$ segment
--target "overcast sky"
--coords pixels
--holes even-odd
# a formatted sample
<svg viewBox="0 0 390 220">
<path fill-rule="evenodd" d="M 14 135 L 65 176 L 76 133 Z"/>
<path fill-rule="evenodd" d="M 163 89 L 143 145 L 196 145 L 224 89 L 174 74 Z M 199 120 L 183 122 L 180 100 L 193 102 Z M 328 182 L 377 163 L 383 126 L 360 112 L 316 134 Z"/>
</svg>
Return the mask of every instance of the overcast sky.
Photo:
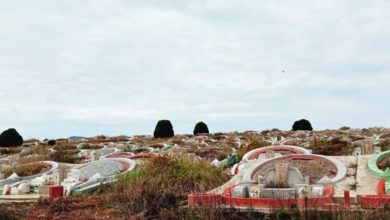
<svg viewBox="0 0 390 220">
<path fill-rule="evenodd" d="M 214 0 L 178 1 L 158 0 L 153 1 L 105 0 L 38 0 L 34 1 L 0 0 L 0 130 L 15 127 L 25 139 L 30 137 L 45 138 L 67 137 L 72 135 L 93 136 L 100 134 L 113 135 L 152 134 L 158 119 L 170 119 L 176 133 L 191 133 L 196 122 L 203 121 L 207 123 L 211 132 L 257 130 L 272 128 L 289 130 L 296 119 L 307 118 L 316 130 L 338 128 L 344 125 L 357 128 L 377 126 L 390 127 L 390 0 L 365 1 L 313 0 L 279 1 Z"/>
</svg>

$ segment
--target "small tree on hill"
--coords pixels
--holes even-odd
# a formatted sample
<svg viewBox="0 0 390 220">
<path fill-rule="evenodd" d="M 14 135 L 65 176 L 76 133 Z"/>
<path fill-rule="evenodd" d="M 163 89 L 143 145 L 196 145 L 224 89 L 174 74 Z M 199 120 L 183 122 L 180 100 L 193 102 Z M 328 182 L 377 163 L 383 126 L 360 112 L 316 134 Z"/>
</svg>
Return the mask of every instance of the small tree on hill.
<svg viewBox="0 0 390 220">
<path fill-rule="evenodd" d="M 56 140 L 49 140 L 48 143 L 49 146 L 52 146 L 56 144 Z"/>
<path fill-rule="evenodd" d="M 195 135 L 202 133 L 207 133 L 208 135 L 209 131 L 207 124 L 206 124 L 203 122 L 198 122 L 195 126 L 193 133 Z"/>
<path fill-rule="evenodd" d="M 305 119 L 300 119 L 302 120 L 295 121 L 292 127 L 293 132 L 294 131 L 301 130 L 305 130 L 312 131 L 313 129 L 310 122 L 309 121 Z"/>
<path fill-rule="evenodd" d="M 172 125 L 170 121 L 168 120 L 159 120 L 157 124 L 154 131 L 154 138 L 160 138 L 173 137 L 174 135 L 174 133 Z"/>
<path fill-rule="evenodd" d="M 21 146 L 23 143 L 23 139 L 21 135 L 13 128 L 11 128 L 4 131 L 0 134 L 0 146 L 5 147 L 17 146 Z"/>
</svg>

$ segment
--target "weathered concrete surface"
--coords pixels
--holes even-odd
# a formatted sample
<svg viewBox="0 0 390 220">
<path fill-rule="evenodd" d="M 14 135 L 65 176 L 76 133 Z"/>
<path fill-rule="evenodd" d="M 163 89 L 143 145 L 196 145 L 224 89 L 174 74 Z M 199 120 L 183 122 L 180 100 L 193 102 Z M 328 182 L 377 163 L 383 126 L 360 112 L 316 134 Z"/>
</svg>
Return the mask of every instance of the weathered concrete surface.
<svg viewBox="0 0 390 220">
<path fill-rule="evenodd" d="M 358 161 L 356 156 L 330 156 L 333 158 L 338 160 L 343 163 L 344 163 L 347 168 L 347 174 L 345 178 L 339 182 L 337 182 L 334 186 L 334 198 L 335 198 L 337 202 L 344 202 L 344 190 L 346 189 L 350 189 L 350 192 L 351 204 L 356 204 L 357 202 L 357 195 L 355 187 L 356 181 L 356 177 L 357 165 Z"/>
<path fill-rule="evenodd" d="M 379 181 L 376 177 L 371 174 L 368 169 L 368 160 L 374 155 L 361 155 L 359 156 L 358 157 L 358 163 L 356 179 L 357 185 L 357 194 L 359 198 L 362 195 L 376 195 L 377 193 L 377 185 Z"/>
<path fill-rule="evenodd" d="M 23 195 L 0 195 L 0 204 L 2 203 L 19 202 L 33 202 L 38 200 L 40 196 L 41 195 L 35 194 L 27 194 Z"/>
<path fill-rule="evenodd" d="M 253 166 L 258 166 L 256 165 L 260 162 L 256 160 L 251 160 L 247 162 L 244 167 L 242 167 L 239 173 L 238 173 L 231 179 L 223 185 L 210 191 L 210 193 L 214 193 L 221 194 L 228 188 L 233 185 L 237 184 L 242 181 L 244 173 L 246 173 L 248 169 L 249 169 Z"/>
</svg>

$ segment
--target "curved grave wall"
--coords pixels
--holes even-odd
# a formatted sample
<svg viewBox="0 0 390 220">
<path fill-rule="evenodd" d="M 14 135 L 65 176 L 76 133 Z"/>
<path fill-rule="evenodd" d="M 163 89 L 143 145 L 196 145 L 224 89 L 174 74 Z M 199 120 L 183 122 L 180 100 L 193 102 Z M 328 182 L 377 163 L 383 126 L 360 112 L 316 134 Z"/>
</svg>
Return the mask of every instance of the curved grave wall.
<svg viewBox="0 0 390 220">
<path fill-rule="evenodd" d="M 57 169 L 58 169 L 58 163 L 53 161 L 43 161 L 43 163 L 48 164 L 46 165 L 50 166 L 50 170 L 40 173 L 34 175 L 21 177 L 17 177 L 9 179 L 0 180 L 0 187 L 2 187 L 7 184 L 11 184 L 17 182 L 24 181 L 28 181 L 40 176 L 44 175 L 45 174 L 47 175 L 52 174 L 53 171 Z"/>
<path fill-rule="evenodd" d="M 298 154 L 294 155 L 290 155 L 273 158 L 266 160 L 261 161 L 256 165 L 252 166 L 244 173 L 243 178 L 243 182 L 254 182 L 254 175 L 263 167 L 270 163 L 277 161 L 282 161 L 288 159 L 319 160 L 327 161 L 328 162 L 334 167 L 337 172 L 336 176 L 335 176 L 329 180 L 333 183 L 335 183 L 340 181 L 346 176 L 347 172 L 347 169 L 345 165 L 341 162 L 331 157 L 326 157 L 326 156 L 310 154 L 311 155 L 303 154 Z"/>
<path fill-rule="evenodd" d="M 378 168 L 378 162 L 385 158 L 390 157 L 390 149 L 389 151 L 385 151 L 381 153 L 377 154 L 376 154 L 369 159 L 368 162 L 368 168 L 371 174 L 378 178 L 390 178 L 390 171 L 384 171 Z"/>
<path fill-rule="evenodd" d="M 78 193 L 82 193 L 90 190 L 102 184 L 112 183 L 110 182 L 116 181 L 118 174 L 131 171 L 135 169 L 136 165 L 135 161 L 125 158 L 108 158 L 92 162 L 87 164 L 83 164 L 73 168 L 82 174 L 86 174 L 90 178 L 84 182 L 78 183 L 67 188 L 67 194 Z M 90 179 L 94 174 L 99 173 L 101 177 Z M 87 171 L 91 168 L 92 170 Z"/>
<path fill-rule="evenodd" d="M 289 145 L 277 145 L 273 146 L 270 146 L 258 148 L 251 151 L 250 151 L 243 156 L 242 160 L 245 161 L 256 159 L 259 155 L 266 153 L 268 151 L 276 151 L 274 152 L 281 151 L 288 151 L 295 154 L 311 154 L 311 151 L 307 149 L 301 147 Z"/>
</svg>

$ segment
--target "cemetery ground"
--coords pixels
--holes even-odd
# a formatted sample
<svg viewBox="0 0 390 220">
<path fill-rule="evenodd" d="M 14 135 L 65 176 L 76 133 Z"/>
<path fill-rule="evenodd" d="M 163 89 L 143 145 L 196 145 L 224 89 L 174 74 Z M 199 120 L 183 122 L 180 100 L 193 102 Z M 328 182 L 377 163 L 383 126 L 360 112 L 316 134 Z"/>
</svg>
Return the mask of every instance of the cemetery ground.
<svg viewBox="0 0 390 220">
<path fill-rule="evenodd" d="M 12 194 L 13 183 L 8 184 L 10 189 L 0 197 L 0 219 L 306 219 L 388 219 L 390 212 L 387 205 L 370 208 L 364 208 L 360 202 L 360 196 L 369 195 L 379 199 L 378 187 L 383 179 L 389 157 L 378 158 L 378 177 L 372 174 L 367 165 L 378 147 L 382 153 L 390 149 L 390 129 L 378 128 L 360 129 L 313 131 L 280 131 L 276 129 L 271 130 L 191 135 L 177 135 L 171 138 L 154 138 L 150 136 L 114 137 L 101 136 L 76 140 L 60 139 L 53 146 L 37 140 L 30 140 L 33 145 L 29 147 L 5 148 L 1 149 L 1 171 L 5 178 L 17 174 L 19 187 L 23 181 L 39 182 L 41 186 L 34 190 L 31 182 L 31 191 L 26 194 Z M 346 172 L 342 178 L 333 184 L 332 203 L 319 205 L 308 209 L 294 206 L 269 208 L 252 206 L 243 206 L 217 202 L 194 204 L 189 201 L 189 195 L 214 193 L 220 191 L 222 196 L 228 187 L 239 185 L 252 164 L 256 167 L 251 172 L 262 181 L 281 160 L 288 168 L 288 172 L 293 171 L 304 177 L 309 176 L 309 184 L 316 184 L 324 175 L 332 179 L 338 175 L 332 164 L 333 158 L 345 166 Z M 62 171 L 57 170 L 62 170 L 66 173 L 56 185 L 64 185 L 63 195 L 51 197 L 42 192 L 42 184 L 52 184 L 54 177 L 60 177 Z M 267 146 L 297 146 L 310 151 L 315 155 L 328 156 L 332 160 L 310 160 L 316 157 L 306 152 L 294 152 L 288 147 L 260 153 L 255 149 L 266 149 Z M 350 196 L 350 206 L 346 208 L 344 193 L 347 188 Z M 55 170 L 50 166 L 45 161 L 55 162 L 58 166 Z M 246 195 L 235 199 L 251 200 L 250 196 Z M 253 159 L 243 162 L 252 153 Z"/>
</svg>

